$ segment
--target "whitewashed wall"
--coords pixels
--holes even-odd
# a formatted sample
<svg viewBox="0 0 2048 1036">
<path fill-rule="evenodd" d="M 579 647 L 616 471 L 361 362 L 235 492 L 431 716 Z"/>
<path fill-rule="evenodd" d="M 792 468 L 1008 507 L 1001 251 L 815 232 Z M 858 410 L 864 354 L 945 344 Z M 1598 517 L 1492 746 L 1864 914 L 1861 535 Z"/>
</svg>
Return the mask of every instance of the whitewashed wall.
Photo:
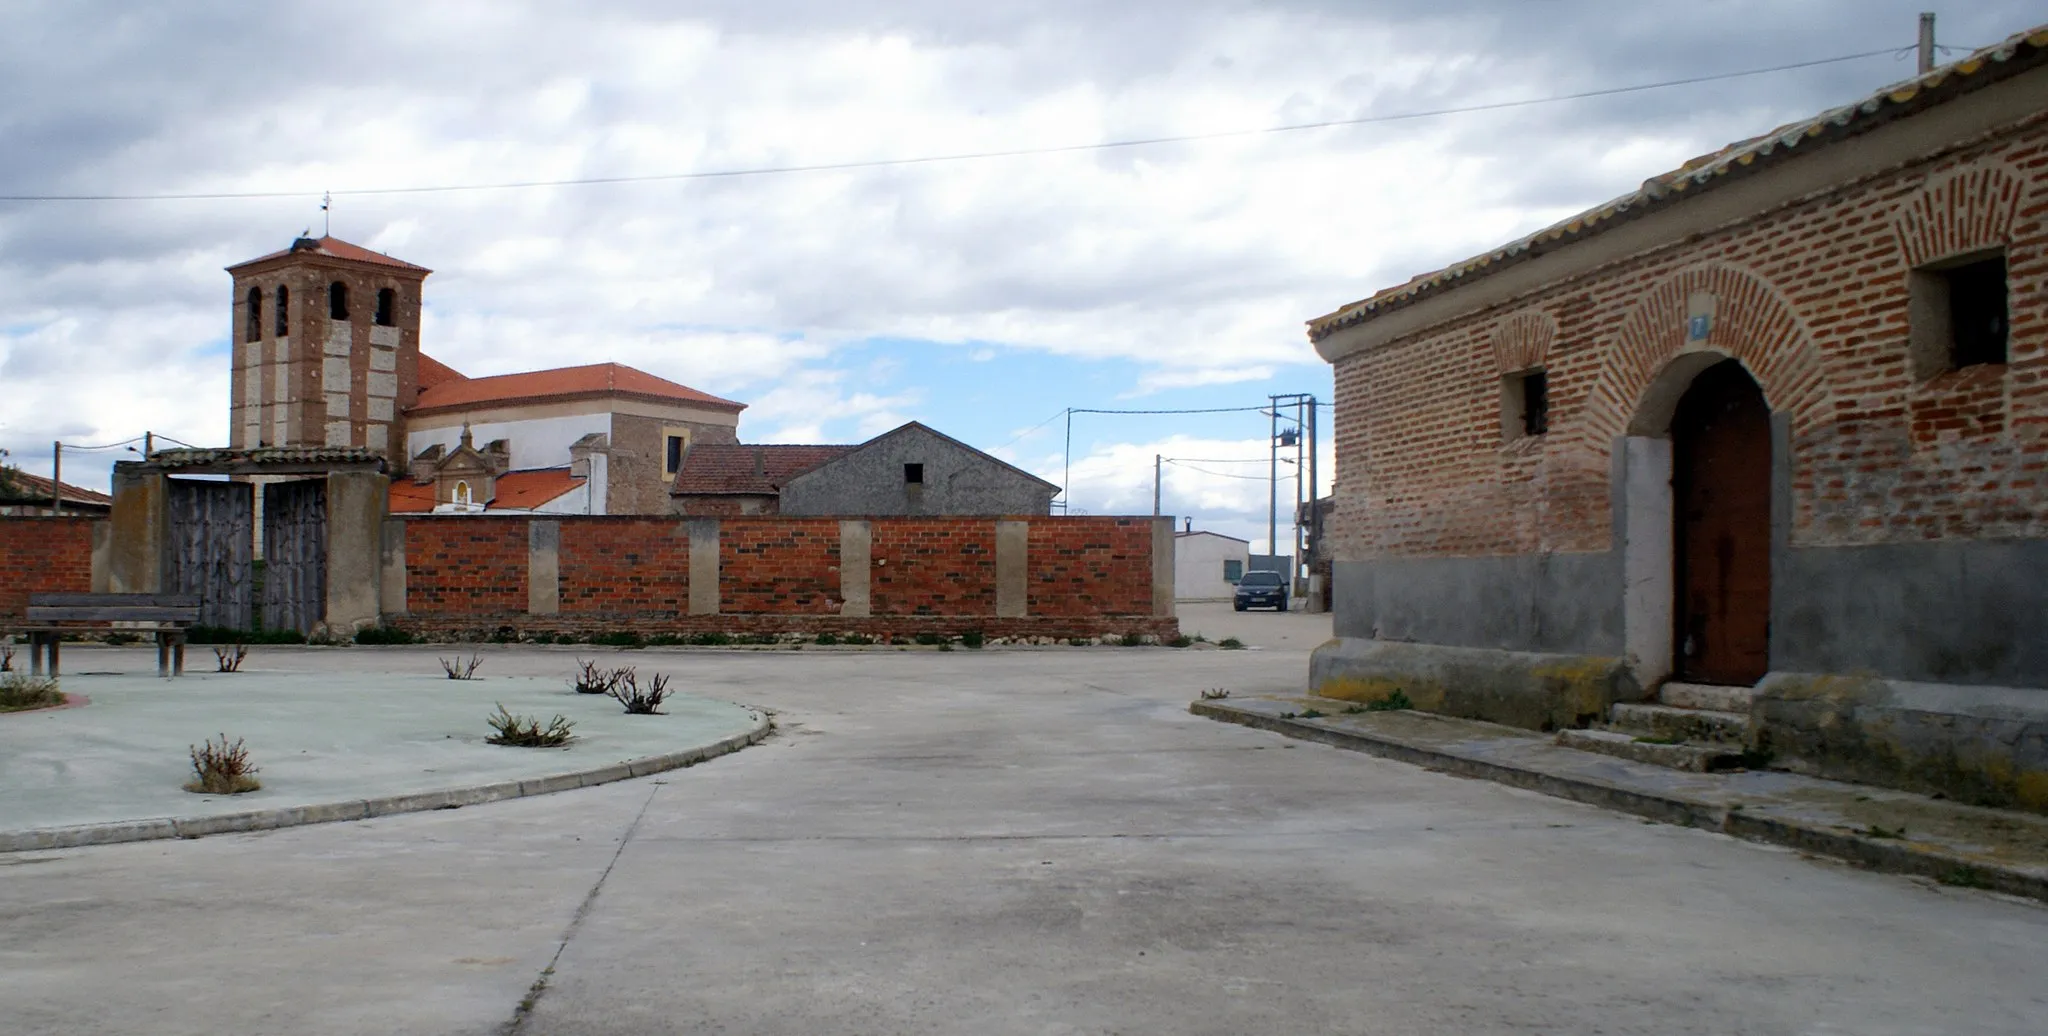
<svg viewBox="0 0 2048 1036">
<path fill-rule="evenodd" d="M 1234 560 L 1240 562 L 1240 570 L 1248 569 L 1249 545 L 1244 542 L 1209 532 L 1197 532 L 1175 536 L 1175 600 L 1189 601 L 1230 599 L 1235 585 L 1225 579 L 1225 560 Z"/>
</svg>

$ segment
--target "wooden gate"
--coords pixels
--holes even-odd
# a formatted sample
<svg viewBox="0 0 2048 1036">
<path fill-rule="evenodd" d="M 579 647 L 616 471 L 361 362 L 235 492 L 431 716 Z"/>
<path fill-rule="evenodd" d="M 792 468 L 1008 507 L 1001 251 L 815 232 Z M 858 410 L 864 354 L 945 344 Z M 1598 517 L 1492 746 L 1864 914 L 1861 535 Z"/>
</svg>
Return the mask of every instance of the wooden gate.
<svg viewBox="0 0 2048 1036">
<path fill-rule="evenodd" d="M 1767 673 L 1771 584 L 1770 562 L 1772 449 L 1769 410 L 1760 388 L 1737 361 L 1726 361 L 1701 372 L 1681 400 L 1673 422 L 1676 580 L 1676 669 L 1680 679 L 1750 686 Z"/>
<path fill-rule="evenodd" d="M 169 592 L 196 595 L 200 600 L 199 624 L 246 630 L 252 623 L 252 488 L 248 483 L 167 479 L 169 542 L 167 546 Z"/>
<path fill-rule="evenodd" d="M 272 630 L 292 629 L 305 634 L 324 621 L 326 562 L 326 484 L 323 478 L 274 483 L 265 487 L 264 518 L 265 568 L 262 599 L 263 627 Z"/>
</svg>

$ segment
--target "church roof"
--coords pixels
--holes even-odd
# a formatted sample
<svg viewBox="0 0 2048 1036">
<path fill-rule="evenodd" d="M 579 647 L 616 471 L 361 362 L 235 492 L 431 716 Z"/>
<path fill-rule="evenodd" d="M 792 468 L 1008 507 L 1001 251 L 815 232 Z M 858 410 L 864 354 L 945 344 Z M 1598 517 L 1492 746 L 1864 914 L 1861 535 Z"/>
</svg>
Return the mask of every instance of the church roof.
<svg viewBox="0 0 2048 1036">
<path fill-rule="evenodd" d="M 485 503 L 493 510 L 527 510 L 544 505 L 582 486 L 586 480 L 572 475 L 567 467 L 505 472 L 493 481 L 494 497 Z M 402 477 L 390 485 L 388 509 L 391 513 L 430 513 L 435 505 L 435 484 L 416 484 Z"/>
<path fill-rule="evenodd" d="M 622 364 L 606 363 L 474 378 L 457 378 L 429 384 L 425 376 L 426 364 L 422 356 L 421 391 L 412 413 L 493 405 L 615 395 L 693 404 L 737 413 L 745 404 L 723 399 Z M 453 371 L 436 362 L 435 366 L 453 375 Z"/>
<path fill-rule="evenodd" d="M 446 382 L 465 380 L 465 376 L 443 363 L 422 352 L 418 358 L 418 374 L 417 381 L 419 389 L 424 390 Z"/>
<path fill-rule="evenodd" d="M 296 254 L 309 254 L 387 267 L 424 274 L 433 272 L 428 268 L 404 261 L 331 236 L 325 236 L 318 238 L 298 238 L 287 248 L 227 267 L 230 271 Z"/>
</svg>

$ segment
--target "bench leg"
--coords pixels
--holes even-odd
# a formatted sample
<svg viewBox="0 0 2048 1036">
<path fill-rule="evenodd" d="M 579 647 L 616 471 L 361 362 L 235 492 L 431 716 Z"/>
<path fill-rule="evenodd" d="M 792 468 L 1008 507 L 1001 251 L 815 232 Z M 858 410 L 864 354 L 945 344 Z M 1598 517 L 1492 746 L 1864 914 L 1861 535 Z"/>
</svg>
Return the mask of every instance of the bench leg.
<svg viewBox="0 0 2048 1036">
<path fill-rule="evenodd" d="M 41 677 L 43 670 L 43 642 L 44 634 L 40 632 L 30 632 L 29 637 L 31 677 Z"/>
<path fill-rule="evenodd" d="M 183 671 L 186 640 L 185 634 L 181 631 L 171 633 L 173 660 L 173 676 L 182 676 Z"/>
<path fill-rule="evenodd" d="M 156 636 L 157 656 L 157 670 L 160 678 L 167 677 L 169 673 L 169 644 L 167 636 L 160 631 Z"/>
<path fill-rule="evenodd" d="M 62 634 L 53 633 L 47 634 L 48 668 L 48 675 L 55 680 L 59 674 L 59 656 Z"/>
</svg>

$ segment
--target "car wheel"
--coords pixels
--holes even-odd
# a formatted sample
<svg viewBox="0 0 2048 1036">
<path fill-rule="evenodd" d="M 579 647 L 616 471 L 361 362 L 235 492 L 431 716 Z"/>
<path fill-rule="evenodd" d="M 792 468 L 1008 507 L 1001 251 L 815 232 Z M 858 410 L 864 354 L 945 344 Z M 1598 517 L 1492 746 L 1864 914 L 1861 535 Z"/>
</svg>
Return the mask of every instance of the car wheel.
<svg viewBox="0 0 2048 1036">
<path fill-rule="evenodd" d="M 1285 613 L 1284 612 L 1288 611 L 1288 600 L 1283 596 L 1276 607 L 1276 611 Z"/>
<path fill-rule="evenodd" d="M 1238 612 L 1244 612 L 1248 606 L 1241 602 L 1233 602 L 1234 610 Z"/>
</svg>

